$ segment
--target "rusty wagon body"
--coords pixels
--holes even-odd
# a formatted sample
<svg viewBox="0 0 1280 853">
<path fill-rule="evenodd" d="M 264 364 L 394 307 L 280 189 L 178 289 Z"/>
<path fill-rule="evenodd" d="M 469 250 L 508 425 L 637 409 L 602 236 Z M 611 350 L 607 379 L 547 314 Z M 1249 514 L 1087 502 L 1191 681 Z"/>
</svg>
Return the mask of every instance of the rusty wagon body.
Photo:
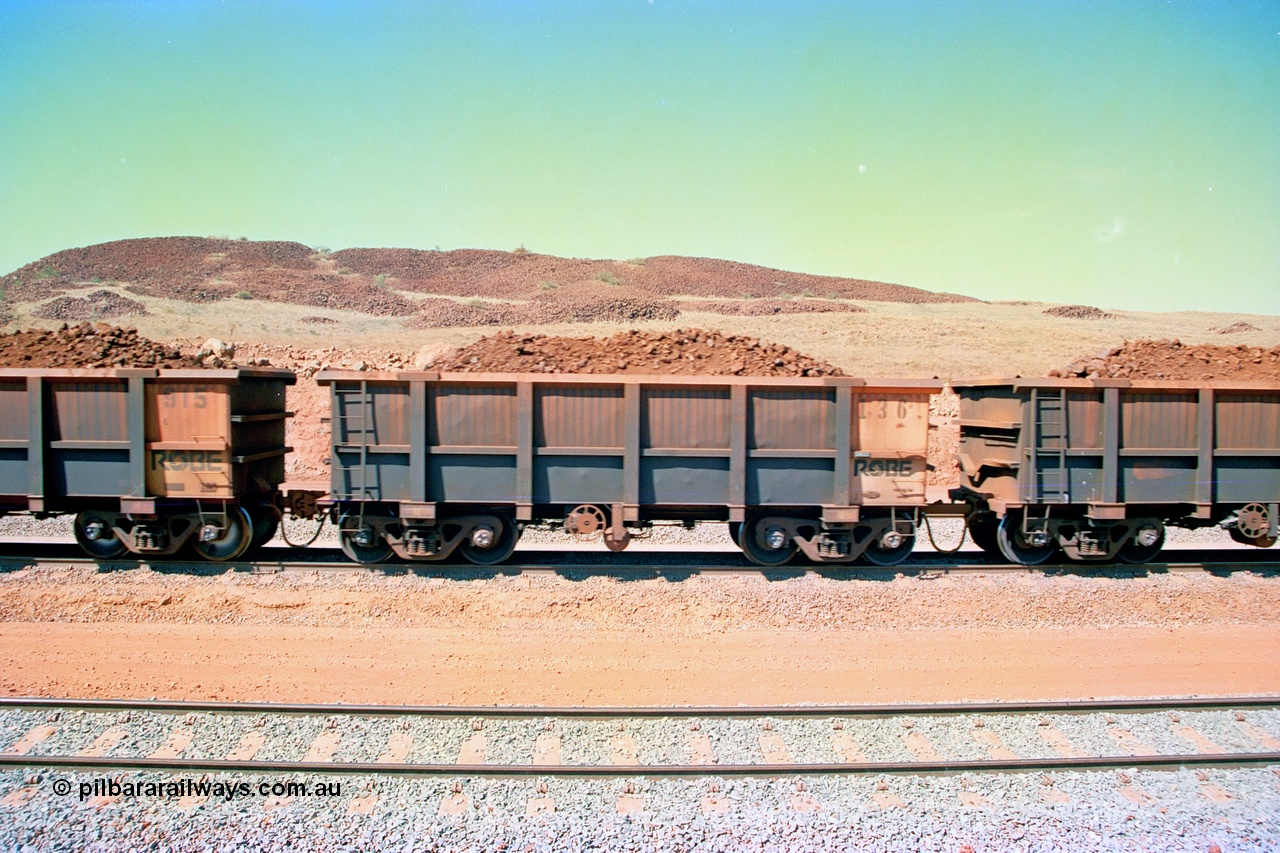
<svg viewBox="0 0 1280 853">
<path fill-rule="evenodd" d="M 23 511 L 44 514 L 76 513 L 75 534 L 83 547 L 96 557 L 115 557 L 127 552 L 173 555 L 188 541 L 207 559 L 229 559 L 242 553 L 254 542 L 269 539 L 279 518 L 273 506 L 284 475 L 285 388 L 296 381 L 292 371 L 267 369 L 0 369 L 0 514 Z"/>
<path fill-rule="evenodd" d="M 370 563 L 396 554 L 406 559 L 441 560 L 458 550 L 475 563 L 499 562 L 512 552 L 521 524 L 551 521 L 578 535 L 600 535 L 611 550 L 620 550 L 653 520 L 726 521 L 748 558 L 763 565 L 783 564 L 798 552 L 821 562 L 849 562 L 859 557 L 889 565 L 909 553 L 925 496 L 930 394 L 942 389 L 937 381 L 822 378 L 446 373 L 376 373 L 325 371 L 316 380 L 331 388 L 331 492 L 344 549 L 355 559 Z"/>
<path fill-rule="evenodd" d="M 958 495 L 971 503 L 970 527 L 976 542 L 1019 563 L 1039 563 L 1060 549 L 1071 559 L 1145 561 L 1160 550 L 1166 525 L 1193 527 L 1221 524 L 1237 542 L 1265 547 L 1276 543 L 1280 488 L 1280 385 L 1273 383 L 1055 379 L 978 380 L 952 383 L 960 399 L 960 441 L 958 460 L 963 482 Z"/>
</svg>

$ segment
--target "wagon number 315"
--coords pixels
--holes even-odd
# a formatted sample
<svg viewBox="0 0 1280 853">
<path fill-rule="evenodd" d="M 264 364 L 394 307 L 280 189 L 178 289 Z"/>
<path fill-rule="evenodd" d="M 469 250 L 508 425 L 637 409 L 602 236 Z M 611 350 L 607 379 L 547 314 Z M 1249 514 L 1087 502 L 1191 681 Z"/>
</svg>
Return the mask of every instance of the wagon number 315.
<svg viewBox="0 0 1280 853">
<path fill-rule="evenodd" d="M 161 395 L 162 405 L 165 409 L 182 408 L 204 409 L 207 405 L 207 387 L 197 386 L 168 392 Z"/>
</svg>

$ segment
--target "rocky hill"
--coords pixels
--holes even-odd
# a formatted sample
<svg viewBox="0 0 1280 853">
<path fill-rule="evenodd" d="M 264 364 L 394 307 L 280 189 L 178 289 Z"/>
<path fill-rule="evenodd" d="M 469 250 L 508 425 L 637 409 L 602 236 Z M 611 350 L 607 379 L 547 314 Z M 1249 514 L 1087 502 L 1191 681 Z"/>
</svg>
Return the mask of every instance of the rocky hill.
<svg viewBox="0 0 1280 853">
<path fill-rule="evenodd" d="M 529 303 L 524 319 L 545 315 L 545 322 L 579 321 L 598 305 L 614 321 L 675 318 L 681 309 L 676 297 L 708 300 L 702 310 L 742 313 L 742 308 L 710 300 L 757 298 L 815 303 L 797 310 L 772 306 L 759 312 L 861 310 L 848 303 L 831 304 L 830 299 L 907 303 L 966 302 L 972 298 L 881 282 L 804 274 L 715 259 L 663 256 L 626 261 L 562 258 L 525 251 L 377 249 L 354 248 L 333 252 L 292 242 L 266 242 L 189 237 L 123 240 L 56 252 L 0 278 L 7 302 L 34 302 L 57 298 L 88 283 L 111 284 L 138 295 L 197 302 L 238 297 L 378 315 L 411 317 L 411 327 L 509 324 L 502 300 Z M 478 300 L 461 308 L 415 297 L 420 295 Z M 483 312 L 496 308 L 492 323 Z"/>
</svg>

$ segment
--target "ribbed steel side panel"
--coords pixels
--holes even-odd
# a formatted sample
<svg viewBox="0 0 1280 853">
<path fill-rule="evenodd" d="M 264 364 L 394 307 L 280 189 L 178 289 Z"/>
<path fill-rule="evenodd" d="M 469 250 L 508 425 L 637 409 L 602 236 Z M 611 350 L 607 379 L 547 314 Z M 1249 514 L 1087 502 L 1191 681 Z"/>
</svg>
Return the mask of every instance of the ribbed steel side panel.
<svg viewBox="0 0 1280 853">
<path fill-rule="evenodd" d="M 482 385 L 472 386 L 431 384 L 427 386 L 428 402 L 428 415 L 427 434 L 429 445 L 515 446 L 517 442 L 517 402 L 515 385 Z"/>
<path fill-rule="evenodd" d="M 534 443 L 539 447 L 588 448 L 621 448 L 625 441 L 625 411 L 622 387 L 602 387 L 546 386 L 535 389 Z"/>
<path fill-rule="evenodd" d="M 1252 393 L 1235 394 L 1219 391 L 1214 425 L 1215 447 L 1221 449 L 1275 449 L 1280 441 L 1280 395 L 1267 395 Z"/>
<path fill-rule="evenodd" d="M 1122 389 L 1121 426 L 1122 430 L 1121 443 L 1122 448 L 1150 448 L 1189 449 L 1197 446 L 1198 395 L 1194 393 L 1156 392 L 1133 392 Z"/>
<path fill-rule="evenodd" d="M 643 447 L 672 448 L 719 449 L 728 450 L 730 446 L 731 404 L 729 389 L 663 388 L 648 388 L 643 390 L 641 440 Z"/>
<path fill-rule="evenodd" d="M 749 448 L 766 450 L 803 449 L 835 449 L 835 391 L 823 389 L 789 391 L 768 389 L 752 389 L 749 398 Z"/>
</svg>

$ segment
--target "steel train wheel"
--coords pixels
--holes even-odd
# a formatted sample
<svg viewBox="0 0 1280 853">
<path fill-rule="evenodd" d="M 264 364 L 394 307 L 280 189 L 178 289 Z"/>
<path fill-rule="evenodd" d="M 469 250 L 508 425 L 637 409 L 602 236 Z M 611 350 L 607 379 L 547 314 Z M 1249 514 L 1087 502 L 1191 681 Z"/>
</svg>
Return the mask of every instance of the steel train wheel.
<svg viewBox="0 0 1280 853">
<path fill-rule="evenodd" d="M 489 547 L 482 547 L 474 543 L 470 535 L 457 547 L 462 555 L 471 562 L 478 565 L 496 565 L 508 559 L 515 549 L 519 536 L 519 531 L 513 518 L 508 515 L 498 515 L 503 530 Z"/>
<path fill-rule="evenodd" d="M 1042 564 L 1057 552 L 1057 544 L 1051 540 L 1043 546 L 1034 546 L 1026 540 L 1021 531 L 1022 513 L 1008 512 L 1001 520 L 997 530 L 997 543 L 1001 554 L 1011 562 L 1028 566 Z"/>
<path fill-rule="evenodd" d="M 239 506 L 227 509 L 226 523 L 218 537 L 208 541 L 201 541 L 199 527 L 189 541 L 198 555 L 204 559 L 217 562 L 228 561 L 239 557 L 250 547 L 253 537 L 253 521 L 245 508 Z"/>
<path fill-rule="evenodd" d="M 74 535 L 81 548 L 92 557 L 96 559 L 114 559 L 127 552 L 127 545 L 117 535 L 107 520 L 98 514 L 91 511 L 78 513 L 74 522 Z"/>
<path fill-rule="evenodd" d="M 764 567 L 774 567 L 784 565 L 794 557 L 798 548 L 793 541 L 788 541 L 778 548 L 771 548 L 764 539 L 769 530 L 761 528 L 762 517 L 749 517 L 742 524 L 739 536 L 741 549 L 751 562 Z"/>
<path fill-rule="evenodd" d="M 982 551 L 1000 557 L 1001 553 L 998 542 L 998 534 L 999 520 L 991 513 L 976 513 L 968 518 L 968 527 L 970 538 Z"/>
<path fill-rule="evenodd" d="M 734 522 L 730 521 L 727 525 L 729 535 L 734 545 L 741 548 L 741 539 L 740 532 L 742 526 L 740 522 Z"/>
<path fill-rule="evenodd" d="M 879 567 L 889 567 L 898 565 L 906 560 L 912 553 L 915 542 L 915 535 L 905 537 L 903 542 L 895 548 L 886 548 L 881 546 L 878 540 L 872 542 L 860 555 L 866 562 Z"/>
<path fill-rule="evenodd" d="M 250 514 L 253 530 L 250 548 L 255 550 L 268 542 L 275 536 L 281 520 L 278 512 L 271 506 L 254 507 Z"/>
<path fill-rule="evenodd" d="M 1137 565 L 1146 563 L 1159 554 L 1163 547 L 1165 540 L 1165 534 L 1164 525 L 1157 519 L 1143 520 L 1134 534 L 1120 549 L 1116 556 L 1122 563 Z M 1155 540 L 1149 544 L 1145 545 L 1136 540 L 1149 529 L 1154 529 L 1156 536 Z"/>
<path fill-rule="evenodd" d="M 390 545 L 378 534 L 377 530 L 371 527 L 365 533 L 373 538 L 368 544 L 362 544 L 356 540 L 360 533 L 358 522 L 361 518 L 359 514 L 344 514 L 339 520 L 339 543 L 342 551 L 350 560 L 364 564 L 375 564 L 383 562 L 390 558 L 394 552 Z"/>
</svg>

